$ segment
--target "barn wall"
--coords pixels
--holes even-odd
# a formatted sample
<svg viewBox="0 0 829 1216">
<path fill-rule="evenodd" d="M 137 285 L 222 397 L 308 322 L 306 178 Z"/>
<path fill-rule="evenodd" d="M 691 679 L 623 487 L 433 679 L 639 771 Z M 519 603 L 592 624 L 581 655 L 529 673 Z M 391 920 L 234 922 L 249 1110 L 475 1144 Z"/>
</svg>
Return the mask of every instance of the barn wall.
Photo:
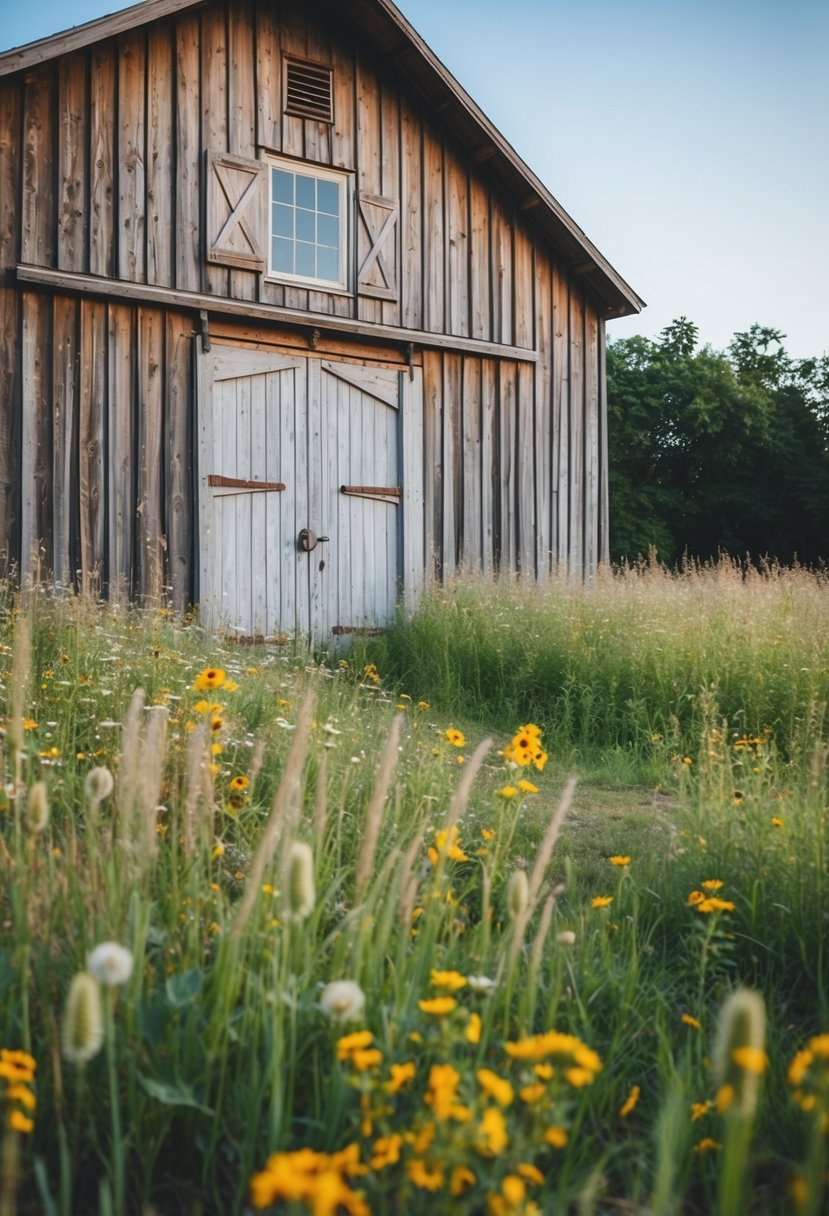
<svg viewBox="0 0 829 1216">
<path fill-rule="evenodd" d="M 0 553 L 27 569 L 34 551 L 59 580 L 81 570 L 107 587 L 119 580 L 133 595 L 148 595 L 163 577 L 180 607 L 192 596 L 192 313 L 22 289 L 13 282 L 16 263 L 305 310 L 447 337 L 444 349 L 423 349 L 427 571 L 440 579 L 462 568 L 520 570 L 541 580 L 560 568 L 579 574 L 607 556 L 607 459 L 604 414 L 604 323 L 588 291 L 557 264 L 514 201 L 502 196 L 413 97 L 337 21 L 313 23 L 298 0 L 266 5 L 240 0 L 166 18 L 0 82 Z M 399 294 L 391 300 L 317 292 L 270 282 L 255 271 L 209 264 L 205 258 L 204 197 L 207 151 L 255 158 L 262 147 L 354 171 L 359 190 L 401 200 L 395 235 Z M 335 121 L 332 127 L 282 114 L 281 73 L 283 53 L 334 65 Z M 533 352 L 527 360 L 451 351 L 453 337 L 506 345 Z"/>
</svg>

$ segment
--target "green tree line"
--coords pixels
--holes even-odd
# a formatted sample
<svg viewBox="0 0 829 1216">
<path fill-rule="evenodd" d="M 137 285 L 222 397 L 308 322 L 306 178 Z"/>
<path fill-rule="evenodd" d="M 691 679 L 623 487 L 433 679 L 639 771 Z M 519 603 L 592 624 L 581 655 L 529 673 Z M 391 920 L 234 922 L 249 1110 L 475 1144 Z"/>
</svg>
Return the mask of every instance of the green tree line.
<svg viewBox="0 0 829 1216">
<path fill-rule="evenodd" d="M 655 548 L 659 560 L 671 565 L 686 556 L 706 560 L 725 550 L 734 557 L 769 558 L 811 565 L 829 561 L 829 358 L 795 359 L 787 354 L 780 331 L 757 325 L 735 336 L 724 353 L 698 344 L 698 327 L 683 316 L 664 329 L 656 341 L 636 336 L 609 343 L 607 360 L 610 469 L 611 559 L 635 559 Z"/>
</svg>

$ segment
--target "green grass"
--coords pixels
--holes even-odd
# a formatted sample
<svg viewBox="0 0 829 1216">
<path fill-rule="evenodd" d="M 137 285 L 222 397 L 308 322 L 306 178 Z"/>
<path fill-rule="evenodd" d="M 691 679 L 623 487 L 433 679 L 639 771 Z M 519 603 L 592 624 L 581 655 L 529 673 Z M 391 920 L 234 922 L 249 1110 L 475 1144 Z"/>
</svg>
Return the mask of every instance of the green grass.
<svg viewBox="0 0 829 1216">
<path fill-rule="evenodd" d="M 249 1200 L 283 1195 L 276 1212 L 532 1212 L 747 1213 L 752 1216 L 824 1210 L 822 1117 L 829 1100 L 829 1041 L 815 1040 L 796 1088 L 786 1078 L 794 1054 L 828 1029 L 825 694 L 828 624 L 824 581 L 801 570 L 745 575 L 730 565 L 673 577 L 650 567 L 587 588 L 462 585 L 434 597 L 374 649 L 320 665 L 298 648 L 242 648 L 205 635 L 194 621 L 4 588 L 0 602 L 6 728 L 0 842 L 0 1048 L 31 1052 L 37 1063 L 32 1134 L 6 1128 L 0 1156 L 0 1213 L 241 1214 Z M 100 992 L 102 1042 L 83 1066 L 67 1051 L 66 996 L 92 947 L 109 940 L 130 949 L 135 963 L 126 983 Z M 727 1063 L 722 1078 L 709 1071 L 718 1036 L 769 1054 L 755 1110 L 748 1076 Z M 510 769 L 501 752 L 527 720 L 542 727 L 547 766 Z M 720 1024 L 728 994 L 746 986 L 762 994 L 765 1030 Z M 353 1019 L 339 1023 L 326 1013 L 326 984 L 351 980 L 366 997 Z M 9 1063 L 0 1060 L 0 1108 L 25 1114 Z M 114 791 L 97 801 L 88 774 L 103 766 L 115 775 Z M 728 902 L 723 911 L 699 912 L 687 899 L 693 890 Z M 312 846 L 312 877 L 297 868 L 295 843 Z M 73 1026 L 75 1040 L 94 1037 L 95 1009 Z M 342 1037 L 367 1030 L 365 1057 Z M 504 796 L 528 776 L 539 792 Z M 478 993 L 467 976 L 493 982 Z M 635 1086 L 639 1101 L 620 1115 Z"/>
</svg>

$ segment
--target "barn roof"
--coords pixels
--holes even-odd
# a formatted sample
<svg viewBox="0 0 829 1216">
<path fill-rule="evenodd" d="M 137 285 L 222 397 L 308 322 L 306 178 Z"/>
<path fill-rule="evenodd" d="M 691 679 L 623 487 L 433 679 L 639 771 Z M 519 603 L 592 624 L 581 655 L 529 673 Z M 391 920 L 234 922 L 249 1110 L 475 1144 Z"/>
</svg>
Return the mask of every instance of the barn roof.
<svg viewBox="0 0 829 1216">
<path fill-rule="evenodd" d="M 572 273 L 586 282 L 604 305 L 606 317 L 629 315 L 640 311 L 645 303 L 621 277 L 446 68 L 391 0 L 351 0 L 337 9 L 339 17 L 354 23 L 425 101 L 430 112 L 437 113 L 462 144 L 473 163 L 486 163 L 486 171 L 526 214 L 566 260 Z M 210 0 L 145 0 L 121 11 L 0 54 L 0 77 L 11 75 L 176 13 L 205 6 Z"/>
</svg>

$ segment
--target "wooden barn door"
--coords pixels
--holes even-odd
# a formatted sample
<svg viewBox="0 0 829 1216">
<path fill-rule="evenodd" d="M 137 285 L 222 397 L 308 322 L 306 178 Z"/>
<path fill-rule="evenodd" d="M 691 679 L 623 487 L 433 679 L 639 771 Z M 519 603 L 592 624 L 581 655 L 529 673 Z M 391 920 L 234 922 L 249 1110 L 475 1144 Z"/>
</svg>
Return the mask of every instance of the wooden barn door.
<svg viewBox="0 0 829 1216">
<path fill-rule="evenodd" d="M 379 628 L 391 620 L 402 584 L 416 585 L 422 572 L 420 464 L 420 374 L 380 365 L 217 346 L 203 360 L 200 379 L 201 605 L 205 622 L 244 637 L 307 636 L 319 644 Z"/>
</svg>

